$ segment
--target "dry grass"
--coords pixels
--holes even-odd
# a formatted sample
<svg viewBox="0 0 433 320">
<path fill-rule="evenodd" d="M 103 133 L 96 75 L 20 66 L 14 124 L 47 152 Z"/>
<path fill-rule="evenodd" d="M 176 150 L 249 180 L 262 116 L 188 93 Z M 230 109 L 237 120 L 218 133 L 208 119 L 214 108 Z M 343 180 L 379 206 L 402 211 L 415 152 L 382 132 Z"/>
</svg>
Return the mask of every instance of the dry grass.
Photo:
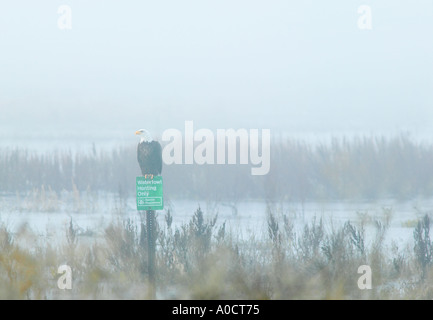
<svg viewBox="0 0 433 320">
<path fill-rule="evenodd" d="M 268 209 L 268 233 L 262 236 L 254 236 L 244 241 L 226 230 L 224 223 L 217 224 L 217 216 L 207 219 L 199 207 L 188 223 L 176 228 L 172 227 L 170 211 L 166 212 L 165 223 L 158 227 L 157 252 L 157 298 L 162 299 L 399 299 L 429 299 L 433 297 L 431 256 L 423 256 L 424 251 L 431 253 L 432 244 L 426 234 L 429 230 L 426 218 L 421 219 L 415 229 L 416 249 L 386 248 L 383 242 L 389 223 L 385 220 L 377 221 L 377 236 L 369 248 L 365 243 L 363 226 L 347 222 L 340 227 L 328 228 L 323 221 L 316 219 L 305 225 L 302 231 L 295 231 L 289 216 L 277 214 Z M 3 223 L 0 227 L 0 299 L 147 299 L 147 248 L 144 224 L 118 219 L 106 227 L 102 237 L 90 242 L 82 238 L 72 219 L 64 232 L 64 238 L 54 243 L 35 235 L 25 226 L 13 234 Z M 359 265 L 370 265 L 373 273 L 373 289 L 361 291 L 356 284 L 360 276 L 357 272 Z M 65 263 L 72 268 L 72 290 L 62 290 L 57 287 L 58 278 L 57 268 Z"/>
</svg>

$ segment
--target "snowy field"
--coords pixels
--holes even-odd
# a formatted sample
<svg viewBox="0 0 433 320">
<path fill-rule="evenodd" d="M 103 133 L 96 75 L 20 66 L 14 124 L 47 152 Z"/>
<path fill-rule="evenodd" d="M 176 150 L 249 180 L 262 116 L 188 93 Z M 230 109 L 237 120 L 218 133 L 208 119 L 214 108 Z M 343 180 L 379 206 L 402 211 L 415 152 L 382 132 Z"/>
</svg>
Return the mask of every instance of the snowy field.
<svg viewBox="0 0 433 320">
<path fill-rule="evenodd" d="M 141 215 L 136 209 L 135 198 L 121 199 L 117 196 L 112 194 L 105 194 L 81 196 L 79 203 L 72 196 L 65 193 L 50 206 L 32 206 L 29 198 L 24 199 L 15 195 L 2 195 L 0 202 L 0 221 L 13 231 L 17 231 L 25 225 L 41 237 L 50 239 L 54 241 L 57 237 L 64 237 L 65 231 L 68 227 L 71 220 L 79 229 L 82 236 L 89 240 L 98 238 L 112 221 L 129 219 L 139 224 Z M 341 226 L 348 221 L 358 226 L 364 225 L 367 244 L 374 239 L 377 229 L 374 221 L 380 221 L 384 224 L 389 220 L 389 227 L 386 233 L 385 243 L 389 245 L 396 244 L 400 247 L 407 245 L 411 246 L 413 241 L 413 229 L 417 221 L 433 207 L 433 200 L 422 200 L 403 202 L 396 202 L 389 199 L 372 203 L 362 202 L 330 202 L 297 204 L 293 203 L 283 203 L 273 204 L 268 207 L 279 219 L 284 215 L 294 224 L 294 230 L 300 233 L 305 225 L 321 219 L 327 229 L 331 231 Z M 164 216 L 169 208 L 173 217 L 173 229 L 189 222 L 196 210 L 200 206 L 209 220 L 218 215 L 217 226 L 226 223 L 226 230 L 240 239 L 246 240 L 252 237 L 259 239 L 263 237 L 268 237 L 267 224 L 267 206 L 266 202 L 250 201 L 240 202 L 236 204 L 222 203 L 214 203 L 186 200 L 174 200 L 165 202 L 165 210 L 157 211 L 157 218 L 161 228 L 166 227 Z"/>
<path fill-rule="evenodd" d="M 104 227 L 116 219 L 131 219 L 138 222 L 141 218 L 135 207 L 135 198 L 119 199 L 119 195 L 94 192 L 90 194 L 81 193 L 77 196 L 66 192 L 50 202 L 38 203 L 41 199 L 32 199 L 32 195 L 20 196 L 13 194 L 0 194 L 0 221 L 13 230 L 17 230 L 25 224 L 42 237 L 53 237 L 63 234 L 71 219 L 83 231 L 83 235 L 95 237 L 103 232 Z M 385 221 L 387 214 L 390 222 L 385 241 L 388 244 L 412 245 L 413 231 L 416 221 L 433 208 L 433 199 L 421 198 L 403 202 L 385 199 L 372 202 L 346 201 L 336 202 L 278 203 L 271 206 L 273 214 L 288 216 L 298 231 L 315 219 L 322 219 L 327 228 L 337 227 L 348 221 L 364 225 L 366 233 L 366 240 L 372 239 L 376 231 L 375 220 Z M 20 148 L 43 153 L 55 150 L 69 150 L 73 152 L 91 151 L 95 146 L 97 150 L 108 150 L 124 145 L 134 145 L 138 142 L 134 134 L 135 128 L 99 129 L 63 130 L 60 126 L 53 137 L 53 128 L 45 130 L 40 128 L 30 136 L 17 127 L 3 126 L 0 130 L 0 148 Z M 172 212 L 174 228 L 189 222 L 198 206 L 202 208 L 209 219 L 218 214 L 217 225 L 226 222 L 226 228 L 238 237 L 246 239 L 250 237 L 267 237 L 267 203 L 258 201 L 240 201 L 236 203 L 213 203 L 196 200 L 166 199 L 164 211 L 158 212 L 158 219 L 161 226 L 165 226 L 164 215 L 168 208 Z M 301 132 L 283 133 L 275 131 L 273 137 L 290 137 L 296 140 L 308 142 L 312 145 L 331 142 L 333 138 L 344 137 L 368 136 L 368 133 L 361 133 L 345 131 L 335 132 Z M 430 143 L 433 135 L 427 130 L 412 131 L 411 140 L 421 143 Z M 388 132 L 383 135 L 395 136 L 395 132 Z M 90 136 L 94 141 L 89 140 Z"/>
</svg>

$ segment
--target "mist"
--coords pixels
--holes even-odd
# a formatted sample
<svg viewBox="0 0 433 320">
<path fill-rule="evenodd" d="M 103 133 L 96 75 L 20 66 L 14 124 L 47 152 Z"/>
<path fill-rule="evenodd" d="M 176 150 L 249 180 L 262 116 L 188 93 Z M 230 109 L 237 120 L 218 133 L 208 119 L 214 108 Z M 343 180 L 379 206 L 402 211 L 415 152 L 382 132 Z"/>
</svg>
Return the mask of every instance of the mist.
<svg viewBox="0 0 433 320">
<path fill-rule="evenodd" d="M 261 299 L 432 299 L 433 243 L 430 238 L 433 198 L 433 75 L 433 2 L 429 0 L 330 1 L 246 0 L 119 1 L 109 0 L 40 1 L 20 0 L 0 3 L 0 239 L 0 294 L 0 299 Z M 164 162 L 162 167 L 164 210 L 138 210 L 134 180 L 141 175 L 137 155 L 137 129 L 146 129 L 162 146 Z M 360 269 L 363 277 L 373 276 L 373 283 L 360 281 Z M 63 272 L 70 277 L 63 283 Z"/>
<path fill-rule="evenodd" d="M 223 128 L 268 128 L 278 132 L 311 134 L 352 132 L 383 133 L 406 131 L 417 133 L 429 132 L 433 98 L 431 77 L 433 44 L 429 41 L 433 27 L 430 14 L 433 6 L 430 1 L 408 2 L 383 1 L 373 6 L 371 30 L 360 30 L 357 25 L 359 5 L 354 1 L 307 2 L 274 1 L 265 4 L 261 1 L 212 2 L 186 1 L 130 2 L 96 1 L 77 1 L 71 4 L 72 30 L 59 30 L 57 8 L 64 3 L 53 1 L 41 4 L 28 1 L 1 4 L 0 11 L 1 74 L 0 79 L 1 134 L 9 138 L 25 136 L 28 129 L 36 136 L 40 130 L 53 138 L 82 131 L 91 142 L 101 132 L 112 140 L 123 137 L 137 128 L 146 127 L 156 135 L 168 128 L 182 128 L 184 120 L 194 120 L 198 125 L 212 129 Z"/>
</svg>

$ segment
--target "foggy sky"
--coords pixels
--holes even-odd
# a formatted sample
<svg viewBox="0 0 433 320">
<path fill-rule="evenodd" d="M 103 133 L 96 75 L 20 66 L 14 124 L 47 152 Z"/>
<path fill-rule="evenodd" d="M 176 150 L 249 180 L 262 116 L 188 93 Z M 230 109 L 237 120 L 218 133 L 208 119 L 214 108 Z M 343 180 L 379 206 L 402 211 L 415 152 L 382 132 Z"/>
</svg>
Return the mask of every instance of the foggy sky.
<svg viewBox="0 0 433 320">
<path fill-rule="evenodd" d="M 185 120 L 193 120 L 197 128 L 267 128 L 287 132 L 328 132 L 350 130 L 370 132 L 408 129 L 414 132 L 430 128 L 433 117 L 433 18 L 433 2 L 429 0 L 407 1 L 362 1 L 348 0 L 312 1 L 204 0 L 138 1 L 90 0 L 41 1 L 2 1 L 0 6 L 0 134 L 4 137 L 26 137 L 29 130 L 47 134 L 85 132 L 97 135 L 97 131 L 124 137 L 139 128 L 147 128 L 157 133 L 172 127 L 182 129 Z M 358 6 L 371 5 L 373 17 L 373 30 L 358 30 Z M 72 10 L 72 30 L 60 30 L 57 25 L 59 5 L 68 4 Z"/>
</svg>

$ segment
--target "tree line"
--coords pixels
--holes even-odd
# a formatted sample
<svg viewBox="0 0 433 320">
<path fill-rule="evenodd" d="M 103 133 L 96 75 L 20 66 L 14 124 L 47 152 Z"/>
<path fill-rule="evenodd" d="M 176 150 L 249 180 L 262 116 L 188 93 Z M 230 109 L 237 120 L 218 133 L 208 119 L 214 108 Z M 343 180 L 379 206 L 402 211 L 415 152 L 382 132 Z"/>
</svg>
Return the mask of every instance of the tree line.
<svg viewBox="0 0 433 320">
<path fill-rule="evenodd" d="M 300 140 L 282 139 L 271 143 L 270 172 L 263 176 L 252 176 L 249 165 L 163 165 L 164 192 L 172 198 L 204 199 L 236 202 L 245 199 L 260 199 L 276 201 L 311 201 L 325 199 L 333 200 L 348 199 L 371 199 L 387 197 L 404 200 L 417 196 L 429 197 L 433 192 L 433 145 L 414 142 L 407 134 L 390 138 L 381 137 L 335 138 L 332 142 L 313 145 Z M 42 186 L 50 188 L 56 192 L 78 190 L 115 192 L 125 196 L 135 196 L 135 177 L 140 175 L 135 146 L 129 146 L 103 150 L 92 149 L 87 152 L 55 151 L 40 153 L 20 148 L 0 148 L 0 192 L 26 192 Z"/>
</svg>

